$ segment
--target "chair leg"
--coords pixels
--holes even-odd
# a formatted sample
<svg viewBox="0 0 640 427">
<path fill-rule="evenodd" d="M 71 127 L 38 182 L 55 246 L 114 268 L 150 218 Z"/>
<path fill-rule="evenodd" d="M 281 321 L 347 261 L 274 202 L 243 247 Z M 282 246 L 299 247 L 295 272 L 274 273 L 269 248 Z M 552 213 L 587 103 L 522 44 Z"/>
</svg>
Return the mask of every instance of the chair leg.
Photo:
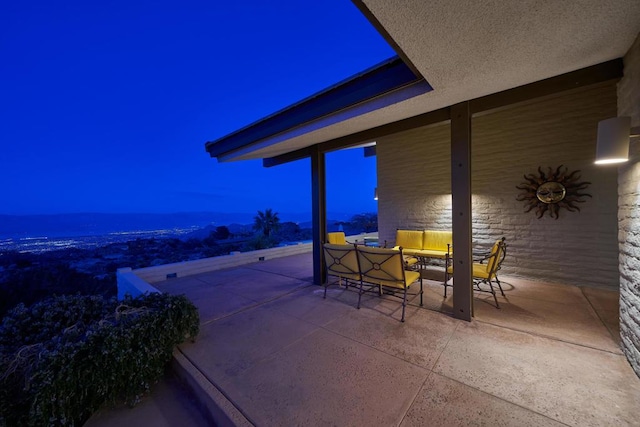
<svg viewBox="0 0 640 427">
<path fill-rule="evenodd" d="M 324 294 L 323 298 L 326 299 L 327 291 L 328 287 L 330 284 L 329 278 L 326 279 L 324 286 Z M 342 286 L 341 284 L 342 278 L 339 278 L 338 281 L 338 286 Z M 345 283 L 347 283 L 348 279 L 345 279 Z"/>
<path fill-rule="evenodd" d="M 445 272 L 445 282 L 443 283 L 444 287 L 444 297 L 446 300 L 447 296 L 447 288 L 449 287 L 453 287 L 453 284 L 448 284 L 448 281 L 452 279 L 452 276 L 449 276 L 448 273 Z"/>
<path fill-rule="evenodd" d="M 423 306 L 423 282 L 422 273 L 420 276 L 420 306 Z"/>
<path fill-rule="evenodd" d="M 447 288 L 449 281 L 450 277 L 449 276 L 449 263 L 451 259 L 447 254 L 444 259 L 444 284 L 443 282 L 444 288 L 444 297 L 447 298 Z"/>
<path fill-rule="evenodd" d="M 493 293 L 494 300 L 496 304 L 496 308 L 500 308 L 495 291 L 491 280 L 487 281 L 490 287 L 491 291 L 492 295 Z"/>
<path fill-rule="evenodd" d="M 401 322 L 405 322 L 405 312 L 407 296 L 407 288 L 405 285 L 404 291 L 402 307 L 402 313 Z"/>
<path fill-rule="evenodd" d="M 497 276 L 496 274 L 495 279 L 501 292 L 502 296 L 506 296 L 505 295 L 501 286 L 501 284 Z"/>
<path fill-rule="evenodd" d="M 443 286 L 444 284 L 444 297 L 446 300 L 447 296 L 447 290 L 449 277 L 448 270 L 450 259 L 448 253 L 445 257 L 445 273 L 444 271 L 445 276 Z"/>
<path fill-rule="evenodd" d="M 363 283 L 361 280 L 360 285 L 359 292 L 359 296 L 358 300 L 357 309 L 360 309 L 361 297 L 363 293 Z"/>
</svg>

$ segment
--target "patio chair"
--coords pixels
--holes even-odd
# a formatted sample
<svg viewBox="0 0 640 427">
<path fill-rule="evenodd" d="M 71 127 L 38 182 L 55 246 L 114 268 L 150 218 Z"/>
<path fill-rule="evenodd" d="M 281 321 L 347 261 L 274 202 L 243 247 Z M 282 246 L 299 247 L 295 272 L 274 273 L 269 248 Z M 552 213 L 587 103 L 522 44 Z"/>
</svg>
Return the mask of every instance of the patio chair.
<svg viewBox="0 0 640 427">
<path fill-rule="evenodd" d="M 475 290 L 483 292 L 488 292 L 492 294 L 497 308 L 500 309 L 493 283 L 495 281 L 502 295 L 505 296 L 499 280 L 497 280 L 497 272 L 501 267 L 501 265 L 506 255 L 506 248 L 505 237 L 500 238 L 502 239 L 497 240 L 492 247 L 490 254 L 484 258 L 479 262 L 472 263 L 472 277 Z M 453 273 L 453 265 L 447 268 L 448 277 L 452 277 Z M 481 284 L 488 285 L 489 291 L 480 287 Z M 445 298 L 446 296 L 446 287 L 451 285 L 445 282 Z"/>
<path fill-rule="evenodd" d="M 474 258 L 474 262 L 479 262 L 477 263 L 483 264 L 488 261 L 492 259 L 491 250 L 487 251 L 478 251 L 473 253 Z M 502 238 L 503 245 L 503 249 L 501 253 L 501 257 L 498 261 L 497 269 L 495 273 L 495 277 L 494 279 L 502 291 L 500 282 L 497 274 L 501 267 L 502 263 L 506 256 L 507 246 L 504 242 L 506 238 Z M 504 295 L 503 291 L 502 293 L 503 297 Z"/>
<path fill-rule="evenodd" d="M 338 282 L 340 286 L 343 278 L 345 281 L 345 286 L 348 287 L 350 280 L 355 284 L 360 281 L 361 277 L 359 270 L 355 245 L 351 244 L 336 244 L 324 243 L 323 248 L 327 271 L 327 275 L 338 277 Z M 326 298 L 327 290 L 330 280 L 326 279 L 324 293 L 324 298 Z"/>
<path fill-rule="evenodd" d="M 365 284 L 371 288 L 377 287 L 381 290 L 384 289 L 388 295 L 400 298 L 402 298 L 402 311 L 401 322 L 404 322 L 408 288 L 419 279 L 420 281 L 420 305 L 423 306 L 423 285 L 420 272 L 405 269 L 405 265 L 402 248 L 396 249 L 391 249 L 357 246 L 358 263 L 360 268 L 361 278 L 358 302 L 357 308 L 360 308 L 362 294 L 366 292 L 364 288 Z M 402 296 L 397 295 L 400 292 Z"/>
<path fill-rule="evenodd" d="M 344 232 L 331 232 L 327 233 L 327 243 L 334 244 L 339 244 L 343 245 L 348 244 L 357 244 L 357 239 L 355 242 L 351 242 L 346 240 L 346 237 Z"/>
</svg>

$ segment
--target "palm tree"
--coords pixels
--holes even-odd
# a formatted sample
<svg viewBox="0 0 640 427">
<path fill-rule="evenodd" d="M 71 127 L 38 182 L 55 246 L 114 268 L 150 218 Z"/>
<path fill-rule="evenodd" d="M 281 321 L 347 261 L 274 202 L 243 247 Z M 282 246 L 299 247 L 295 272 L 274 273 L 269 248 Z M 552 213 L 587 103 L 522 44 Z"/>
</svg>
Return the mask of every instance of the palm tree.
<svg viewBox="0 0 640 427">
<path fill-rule="evenodd" d="M 258 210 L 258 214 L 254 218 L 254 230 L 261 231 L 265 237 L 269 237 L 272 231 L 276 231 L 278 229 L 280 220 L 278 217 L 278 212 L 274 213 L 271 208 L 264 210 L 264 212 Z"/>
</svg>

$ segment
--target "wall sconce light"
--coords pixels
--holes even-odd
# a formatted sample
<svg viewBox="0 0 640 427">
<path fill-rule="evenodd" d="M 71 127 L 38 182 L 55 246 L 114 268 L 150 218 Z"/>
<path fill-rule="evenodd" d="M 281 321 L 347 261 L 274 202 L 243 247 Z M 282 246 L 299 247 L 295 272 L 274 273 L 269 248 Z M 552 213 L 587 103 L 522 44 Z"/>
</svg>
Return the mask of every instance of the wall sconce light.
<svg viewBox="0 0 640 427">
<path fill-rule="evenodd" d="M 609 164 L 625 162 L 628 160 L 629 146 L 629 137 L 640 136 L 640 127 L 631 128 L 631 117 L 615 117 L 598 122 L 597 145 L 595 164 Z"/>
<path fill-rule="evenodd" d="M 378 191 L 376 186 L 374 189 L 374 200 L 378 200 Z"/>
</svg>

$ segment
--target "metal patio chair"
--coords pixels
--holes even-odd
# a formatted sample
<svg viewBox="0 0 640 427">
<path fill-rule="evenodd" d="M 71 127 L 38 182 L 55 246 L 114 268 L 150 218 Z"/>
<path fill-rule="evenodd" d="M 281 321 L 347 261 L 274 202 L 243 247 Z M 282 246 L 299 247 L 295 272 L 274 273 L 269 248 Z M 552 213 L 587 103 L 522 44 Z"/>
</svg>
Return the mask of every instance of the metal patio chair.
<svg viewBox="0 0 640 427">
<path fill-rule="evenodd" d="M 356 246 L 361 276 L 358 304 L 357 308 L 360 309 L 361 298 L 365 290 L 365 285 L 371 289 L 378 286 L 379 291 L 385 290 L 387 295 L 397 297 L 402 299 L 402 313 L 401 322 L 405 321 L 405 313 L 407 298 L 407 291 L 412 284 L 420 279 L 420 305 L 423 306 L 423 285 L 420 271 L 406 270 L 402 249 L 393 249 Z"/>
<path fill-rule="evenodd" d="M 506 255 L 506 248 L 505 237 L 500 238 L 502 239 L 497 240 L 492 247 L 490 254 L 486 256 L 479 261 L 472 264 L 472 277 L 475 290 L 482 292 L 488 292 L 492 294 L 497 308 L 500 308 L 494 287 L 492 282 L 496 283 L 502 295 L 505 296 L 504 292 L 498 279 L 497 274 Z M 453 277 L 453 266 L 449 266 L 447 272 L 449 277 Z M 488 290 L 481 288 L 482 284 L 490 286 Z M 445 298 L 446 296 L 446 286 L 452 286 L 445 283 Z"/>
<path fill-rule="evenodd" d="M 340 286 L 343 278 L 345 281 L 345 286 L 349 287 L 349 281 L 353 282 L 354 285 L 360 282 L 361 276 L 359 271 L 357 254 L 355 245 L 351 244 L 338 244 L 324 243 L 323 248 L 328 276 L 333 276 L 338 278 L 338 283 Z M 327 290 L 329 283 L 329 279 L 326 279 L 324 292 L 324 298 L 326 298 Z"/>
</svg>

